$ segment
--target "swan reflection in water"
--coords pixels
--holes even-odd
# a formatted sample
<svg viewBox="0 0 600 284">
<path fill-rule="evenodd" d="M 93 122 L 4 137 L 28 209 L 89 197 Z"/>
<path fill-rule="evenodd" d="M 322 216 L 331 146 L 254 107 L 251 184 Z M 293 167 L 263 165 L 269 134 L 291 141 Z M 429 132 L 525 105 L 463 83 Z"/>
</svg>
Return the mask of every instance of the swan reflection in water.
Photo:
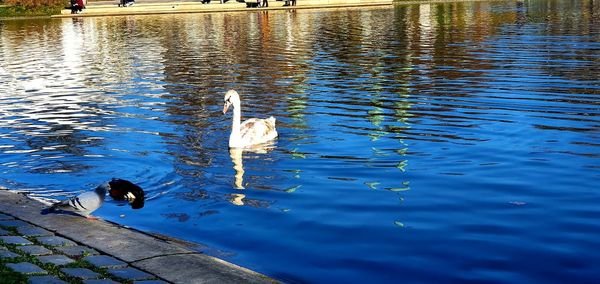
<svg viewBox="0 0 600 284">
<path fill-rule="evenodd" d="M 258 154 L 266 154 L 270 152 L 275 148 L 273 140 L 271 142 L 244 148 L 230 148 L 229 152 L 233 165 L 233 169 L 235 170 L 234 177 L 234 188 L 241 190 L 245 189 L 244 182 L 244 176 L 245 172 L 243 164 L 243 156 L 244 152 L 248 152 Z M 232 193 L 229 200 L 232 204 L 240 206 L 244 205 L 245 194 L 237 193 Z"/>
</svg>

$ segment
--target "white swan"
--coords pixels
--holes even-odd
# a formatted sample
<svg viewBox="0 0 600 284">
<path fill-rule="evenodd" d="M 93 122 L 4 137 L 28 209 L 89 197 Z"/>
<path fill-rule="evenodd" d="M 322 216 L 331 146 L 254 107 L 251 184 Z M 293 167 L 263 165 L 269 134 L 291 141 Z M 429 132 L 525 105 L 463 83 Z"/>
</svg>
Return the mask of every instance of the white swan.
<svg viewBox="0 0 600 284">
<path fill-rule="evenodd" d="M 225 114 L 230 106 L 233 106 L 233 115 L 232 128 L 229 140 L 229 148 L 243 148 L 264 143 L 274 139 L 278 136 L 275 126 L 276 119 L 272 116 L 266 119 L 251 118 L 241 123 L 241 111 L 239 94 L 234 90 L 230 90 L 225 94 L 224 101 L 223 114 Z"/>
</svg>

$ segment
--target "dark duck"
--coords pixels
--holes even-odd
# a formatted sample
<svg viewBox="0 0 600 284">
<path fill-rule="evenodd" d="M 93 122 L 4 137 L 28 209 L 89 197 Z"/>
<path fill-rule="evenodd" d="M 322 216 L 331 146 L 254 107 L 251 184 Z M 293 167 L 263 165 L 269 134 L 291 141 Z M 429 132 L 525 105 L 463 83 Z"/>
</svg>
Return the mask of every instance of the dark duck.
<svg viewBox="0 0 600 284">
<path fill-rule="evenodd" d="M 131 182 L 126 180 L 113 178 L 108 184 L 110 185 L 109 195 L 115 200 L 120 201 L 127 201 L 133 209 L 138 209 L 143 208 L 145 201 L 144 191 L 137 185 Z"/>
</svg>

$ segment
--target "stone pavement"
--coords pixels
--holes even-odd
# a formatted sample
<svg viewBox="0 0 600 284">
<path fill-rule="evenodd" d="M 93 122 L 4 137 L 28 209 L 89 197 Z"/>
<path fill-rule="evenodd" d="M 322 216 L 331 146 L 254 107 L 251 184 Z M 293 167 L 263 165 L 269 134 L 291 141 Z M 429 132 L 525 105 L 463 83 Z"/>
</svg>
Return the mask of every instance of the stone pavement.
<svg viewBox="0 0 600 284">
<path fill-rule="evenodd" d="M 39 214 L 45 205 L 19 194 L 0 189 L 0 264 L 26 276 L 30 283 L 188 283 L 279 283 L 277 281 L 255 272 L 188 249 L 172 242 L 159 239 L 152 236 L 101 220 L 89 220 L 82 217 L 60 214 Z"/>
</svg>

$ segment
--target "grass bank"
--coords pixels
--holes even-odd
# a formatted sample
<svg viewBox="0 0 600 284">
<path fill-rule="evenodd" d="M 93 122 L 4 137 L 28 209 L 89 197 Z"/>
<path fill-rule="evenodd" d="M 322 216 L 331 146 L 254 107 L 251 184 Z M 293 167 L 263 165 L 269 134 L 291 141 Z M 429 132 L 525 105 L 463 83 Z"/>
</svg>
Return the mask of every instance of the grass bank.
<svg viewBox="0 0 600 284">
<path fill-rule="evenodd" d="M 33 17 L 48 16 L 58 14 L 60 14 L 60 11 L 67 5 L 48 6 L 44 6 L 33 8 L 28 8 L 24 6 L 16 5 L 15 6 L 11 5 L 4 5 L 4 3 L 0 2 L 0 18 L 28 17 Z"/>
</svg>

